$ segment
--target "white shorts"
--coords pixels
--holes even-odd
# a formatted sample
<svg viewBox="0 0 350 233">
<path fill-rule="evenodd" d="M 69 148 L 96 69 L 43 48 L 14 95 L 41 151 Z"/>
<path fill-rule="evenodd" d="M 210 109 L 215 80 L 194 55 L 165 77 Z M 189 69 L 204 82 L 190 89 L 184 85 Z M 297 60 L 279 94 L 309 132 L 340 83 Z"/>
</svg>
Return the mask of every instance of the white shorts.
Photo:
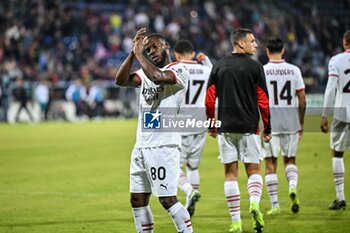
<svg viewBox="0 0 350 233">
<path fill-rule="evenodd" d="M 192 169 L 195 169 L 199 167 L 201 161 L 202 155 L 202 154 L 206 140 L 206 132 L 201 133 L 183 136 L 182 137 L 181 151 L 180 162 L 180 167 L 182 167 L 185 163 L 189 165 Z"/>
<path fill-rule="evenodd" d="M 333 121 L 331 125 L 331 135 L 330 140 L 331 148 L 338 152 L 343 152 L 347 150 L 350 150 L 350 134 L 349 130 L 350 126 L 350 123 L 340 121 L 336 119 L 333 119 Z"/>
<path fill-rule="evenodd" d="M 273 157 L 277 158 L 279 154 L 280 150 L 282 152 L 282 156 L 292 157 L 296 157 L 299 141 L 299 133 L 293 133 L 289 134 L 273 134 L 272 138 L 271 139 L 268 143 L 264 142 L 263 143 L 262 153 L 264 158 L 268 158 Z"/>
<path fill-rule="evenodd" d="M 222 163 L 226 164 L 234 162 L 240 160 L 244 163 L 259 163 L 262 159 L 260 148 L 260 139 L 259 135 L 255 134 L 242 134 L 228 133 L 218 134 L 218 139 L 220 158 Z"/>
<path fill-rule="evenodd" d="M 176 196 L 178 187 L 179 175 L 179 167 L 180 149 L 176 146 L 162 146 L 164 147 L 146 148 L 134 148 L 131 155 L 130 174 L 130 193 L 153 193 L 156 197 Z"/>
</svg>

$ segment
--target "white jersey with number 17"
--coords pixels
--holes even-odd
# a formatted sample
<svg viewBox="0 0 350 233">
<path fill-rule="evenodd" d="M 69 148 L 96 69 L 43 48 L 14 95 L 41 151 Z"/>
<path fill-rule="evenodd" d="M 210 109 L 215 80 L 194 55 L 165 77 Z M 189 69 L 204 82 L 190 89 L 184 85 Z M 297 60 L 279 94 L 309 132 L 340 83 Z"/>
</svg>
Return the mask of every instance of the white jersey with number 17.
<svg viewBox="0 0 350 233">
<path fill-rule="evenodd" d="M 305 89 L 305 88 L 300 69 L 296 66 L 286 62 L 283 60 L 270 60 L 264 67 L 269 96 L 269 101 L 271 120 L 272 133 L 295 133 L 299 131 L 301 127 L 300 126 L 298 106 L 297 92 Z"/>
<path fill-rule="evenodd" d="M 187 115 L 200 120 L 206 120 L 205 105 L 205 99 L 206 89 L 212 66 L 210 61 L 207 57 L 206 60 L 205 65 L 200 64 L 195 61 L 183 60 L 179 62 L 186 67 L 189 72 L 188 88 L 184 99 L 181 106 L 180 114 Z M 197 129 L 192 132 L 183 132 L 182 135 L 185 135 L 202 132 L 206 131 L 207 129 L 203 127 L 203 129 Z"/>
<path fill-rule="evenodd" d="M 349 49 L 344 52 L 334 56 L 330 59 L 329 63 L 328 80 L 325 95 L 324 103 L 323 116 L 327 116 L 331 111 L 332 113 L 334 99 L 335 97 L 334 112 L 334 118 L 344 122 L 350 122 L 350 51 Z"/>
</svg>

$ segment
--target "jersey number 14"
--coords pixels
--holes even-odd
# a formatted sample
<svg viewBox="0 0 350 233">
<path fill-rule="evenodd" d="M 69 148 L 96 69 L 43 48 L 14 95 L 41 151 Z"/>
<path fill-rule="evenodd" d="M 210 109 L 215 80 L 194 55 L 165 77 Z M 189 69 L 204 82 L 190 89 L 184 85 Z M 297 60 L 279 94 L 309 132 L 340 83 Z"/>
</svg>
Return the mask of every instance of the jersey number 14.
<svg viewBox="0 0 350 233">
<path fill-rule="evenodd" d="M 281 91 L 279 92 L 278 88 L 277 81 L 273 80 L 269 83 L 273 86 L 273 90 L 274 100 L 275 105 L 279 105 L 279 99 L 281 100 L 285 100 L 287 101 L 287 105 L 291 105 L 292 101 L 291 85 L 291 81 L 288 80 L 284 85 Z"/>
</svg>

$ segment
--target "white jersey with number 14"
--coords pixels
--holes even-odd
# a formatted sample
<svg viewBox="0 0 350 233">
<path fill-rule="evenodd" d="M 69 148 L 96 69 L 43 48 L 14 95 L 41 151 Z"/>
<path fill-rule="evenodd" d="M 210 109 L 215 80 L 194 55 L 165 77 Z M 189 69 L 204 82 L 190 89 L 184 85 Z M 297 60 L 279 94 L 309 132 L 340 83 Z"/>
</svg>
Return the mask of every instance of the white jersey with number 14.
<svg viewBox="0 0 350 233">
<path fill-rule="evenodd" d="M 297 92 L 305 89 L 305 88 L 300 69 L 296 66 L 286 62 L 283 60 L 270 60 L 264 67 L 269 96 L 269 101 L 271 120 L 272 133 L 294 133 L 300 130 L 300 126 L 298 106 Z"/>
</svg>

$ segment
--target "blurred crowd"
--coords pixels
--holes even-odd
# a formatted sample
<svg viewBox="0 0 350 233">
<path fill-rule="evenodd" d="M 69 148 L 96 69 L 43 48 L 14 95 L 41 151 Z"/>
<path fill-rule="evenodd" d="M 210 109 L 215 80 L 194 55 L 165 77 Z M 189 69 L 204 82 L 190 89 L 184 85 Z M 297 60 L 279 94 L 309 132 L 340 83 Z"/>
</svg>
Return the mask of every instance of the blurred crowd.
<svg viewBox="0 0 350 233">
<path fill-rule="evenodd" d="M 139 27 L 147 27 L 148 31 L 163 34 L 172 46 L 178 39 L 188 39 L 192 41 L 196 50 L 206 53 L 213 62 L 230 53 L 232 49 L 230 42 L 230 34 L 234 28 L 245 27 L 253 29 L 260 46 L 256 59 L 260 60 L 264 65 L 267 61 L 264 42 L 272 36 L 280 36 L 286 43 L 285 60 L 300 66 L 305 80 L 307 93 L 321 92 L 325 89 L 328 58 L 342 50 L 341 43 L 342 34 L 350 25 L 350 1 L 346 0 L 331 1 L 323 0 L 300 1 L 296 0 L 238 0 L 232 1 L 226 0 L 218 1 L 208 0 L 204 1 L 196 0 L 120 0 L 116 1 L 110 0 L 97 1 L 87 0 L 10 0 L 0 2 L 0 91 L 2 98 L 2 106 L 6 106 L 11 99 L 16 84 L 15 79 L 23 79 L 28 90 L 34 90 L 41 80 L 46 80 L 45 84 L 50 88 L 51 97 L 72 100 L 67 93 L 69 85 L 79 82 L 85 87 L 86 93 L 80 96 L 86 101 L 94 80 L 113 80 L 118 67 L 132 49 L 132 38 Z M 56 88 L 64 89 L 64 94 L 51 93 Z"/>
</svg>

